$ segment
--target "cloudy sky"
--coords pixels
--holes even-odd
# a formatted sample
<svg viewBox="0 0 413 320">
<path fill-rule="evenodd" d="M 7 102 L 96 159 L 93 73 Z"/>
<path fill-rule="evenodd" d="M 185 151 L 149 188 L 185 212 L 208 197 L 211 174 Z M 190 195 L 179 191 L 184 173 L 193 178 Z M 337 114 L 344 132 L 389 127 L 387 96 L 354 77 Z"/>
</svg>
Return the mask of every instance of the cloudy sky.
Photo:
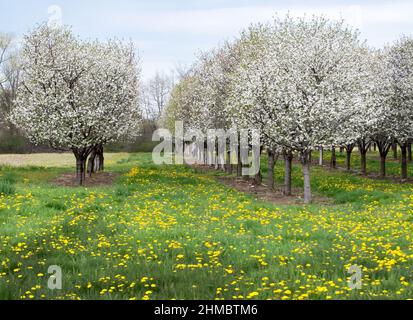
<svg viewBox="0 0 413 320">
<path fill-rule="evenodd" d="M 267 21 L 276 14 L 282 16 L 288 12 L 295 16 L 318 14 L 335 19 L 344 18 L 353 26 L 360 29 L 362 35 L 370 45 L 379 47 L 398 38 L 401 34 L 413 35 L 413 1 L 405 0 L 390 1 L 386 0 L 366 0 L 352 1 L 332 0 L 328 1 L 268 0 L 155 0 L 148 1 L 130 0 L 73 0 L 69 1 L 45 0 L 0 0 L 0 31 L 13 33 L 19 38 L 35 24 L 58 17 L 60 10 L 63 23 L 71 25 L 76 34 L 84 38 L 98 38 L 103 40 L 112 37 L 131 39 L 135 42 L 141 53 L 145 78 L 152 76 L 157 70 L 168 72 L 178 64 L 189 66 L 198 51 L 214 47 L 220 42 L 237 36 L 238 32 L 252 22 Z"/>
</svg>

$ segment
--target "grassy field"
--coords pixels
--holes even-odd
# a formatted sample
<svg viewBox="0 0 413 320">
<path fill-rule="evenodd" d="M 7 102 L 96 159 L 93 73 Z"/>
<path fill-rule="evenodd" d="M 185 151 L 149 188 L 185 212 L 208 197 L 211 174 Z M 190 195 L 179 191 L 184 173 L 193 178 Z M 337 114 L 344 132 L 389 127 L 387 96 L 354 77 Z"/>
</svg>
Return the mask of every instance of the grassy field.
<svg viewBox="0 0 413 320">
<path fill-rule="evenodd" d="M 0 166 L 0 250 L 0 299 L 390 299 L 413 299 L 413 185 L 384 180 L 368 179 L 339 170 L 333 171 L 314 166 L 312 185 L 316 194 L 333 199 L 328 204 L 296 205 L 280 205 L 262 202 L 220 184 L 215 178 L 216 173 L 198 173 L 188 167 L 151 165 L 151 154 L 113 154 L 107 156 L 107 170 L 122 174 L 113 186 L 86 188 L 55 187 L 51 182 L 57 175 L 73 170 L 70 155 L 38 155 L 28 158 L 1 156 L 0 162 L 19 167 Z M 47 286 L 49 275 L 47 271 L 50 265 L 59 265 L 63 273 L 62 290 L 50 290 Z M 350 290 L 347 269 L 351 264 L 362 267 L 362 290 Z M 293 166 L 294 187 L 303 185 L 299 166 Z M 369 154 L 368 168 L 372 172 L 378 171 L 377 155 Z M 388 174 L 398 175 L 399 166 L 396 161 L 388 164 Z M 281 184 L 283 163 L 279 162 L 276 169 L 276 183 Z M 339 154 L 338 165 L 344 165 L 344 155 Z M 357 155 L 353 164 L 357 168 Z"/>
<path fill-rule="evenodd" d="M 38 166 L 49 168 L 52 167 L 73 167 L 74 163 L 74 157 L 72 153 L 36 153 L 34 154 L 0 154 L 0 165 L 17 167 Z M 105 153 L 105 160 L 109 165 L 113 165 L 120 158 L 128 156 L 126 153 Z"/>
</svg>

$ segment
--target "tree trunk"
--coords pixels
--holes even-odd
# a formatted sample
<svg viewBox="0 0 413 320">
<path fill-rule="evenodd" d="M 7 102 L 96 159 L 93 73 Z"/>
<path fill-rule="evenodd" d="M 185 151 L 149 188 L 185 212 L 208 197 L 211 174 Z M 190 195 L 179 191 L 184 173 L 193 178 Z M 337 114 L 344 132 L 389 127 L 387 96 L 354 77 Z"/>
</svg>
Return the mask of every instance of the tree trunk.
<svg viewBox="0 0 413 320">
<path fill-rule="evenodd" d="M 225 168 L 227 173 L 231 174 L 232 172 L 231 156 L 231 152 L 229 149 L 227 152 L 226 164 Z"/>
<path fill-rule="evenodd" d="M 402 143 L 404 144 L 400 144 L 401 152 L 401 178 L 403 179 L 407 179 L 408 175 L 407 160 L 407 143 Z"/>
<path fill-rule="evenodd" d="M 349 171 L 351 170 L 351 155 L 353 150 L 355 146 L 355 144 L 353 143 L 345 146 L 346 152 L 346 170 Z"/>
<path fill-rule="evenodd" d="M 238 138 L 237 155 L 237 177 L 241 177 L 242 175 L 242 169 L 241 152 L 240 135 L 239 131 L 238 133 Z"/>
<path fill-rule="evenodd" d="M 358 146 L 361 158 L 361 161 L 360 166 L 361 166 L 360 170 L 362 175 L 367 175 L 367 171 L 366 164 L 367 166 L 366 159 L 366 154 L 370 143 L 367 143 L 365 139 L 360 139 L 358 142 Z"/>
<path fill-rule="evenodd" d="M 380 175 L 381 177 L 385 177 L 386 175 L 386 156 L 381 154 L 380 155 Z"/>
<path fill-rule="evenodd" d="M 87 172 L 90 178 L 93 175 L 91 174 L 95 172 L 96 150 L 96 149 L 94 148 L 89 156 L 87 166 Z"/>
<path fill-rule="evenodd" d="M 254 175 L 253 182 L 254 185 L 261 185 L 262 181 L 262 176 L 260 168 L 258 172 L 258 173 Z"/>
<path fill-rule="evenodd" d="M 81 186 L 84 184 L 85 178 L 85 165 L 87 156 L 86 156 L 82 153 L 77 152 L 73 151 L 75 155 L 76 159 L 76 181 L 77 185 Z"/>
<path fill-rule="evenodd" d="M 306 151 L 301 153 L 301 160 L 303 172 L 304 184 L 304 203 L 309 205 L 312 201 L 310 178 L 310 160 L 309 153 L 310 152 Z"/>
<path fill-rule="evenodd" d="M 293 156 L 292 152 L 289 151 L 284 153 L 285 166 L 284 181 L 284 192 L 283 190 L 284 195 L 289 196 L 292 194 L 291 180 L 292 170 L 292 162 Z"/>
<path fill-rule="evenodd" d="M 393 152 L 393 159 L 396 160 L 398 159 L 397 145 L 396 141 L 393 141 L 392 143 L 392 147 L 391 145 Z"/>
<path fill-rule="evenodd" d="M 208 156 L 209 158 L 208 152 L 207 143 L 205 140 L 204 145 L 204 152 L 203 156 L 204 154 L 203 163 L 204 165 L 208 165 Z"/>
<path fill-rule="evenodd" d="M 273 151 L 269 149 L 268 152 L 268 187 L 270 190 L 274 190 L 274 169 L 276 161 L 276 157 L 274 152 Z"/>
<path fill-rule="evenodd" d="M 238 146 L 237 155 L 237 177 L 241 177 L 242 175 L 242 164 L 241 157 L 240 146 Z"/>
<path fill-rule="evenodd" d="M 390 143 L 387 139 L 381 140 L 377 139 L 375 142 L 379 151 L 380 157 L 380 175 L 381 177 L 385 177 L 386 175 L 386 160 L 388 153 L 390 150 L 390 148 L 393 148 L 393 143 Z"/>
<path fill-rule="evenodd" d="M 83 160 L 82 167 L 83 168 L 82 173 L 82 177 L 83 181 L 86 181 L 86 170 L 87 158 L 86 156 Z"/>
<path fill-rule="evenodd" d="M 238 156 L 237 171 L 237 177 L 241 177 L 242 175 L 242 165 L 239 155 Z"/>
<path fill-rule="evenodd" d="M 332 146 L 331 153 L 331 158 L 330 167 L 333 169 L 337 168 L 336 167 L 336 150 L 334 146 Z"/>
<path fill-rule="evenodd" d="M 410 141 L 407 145 L 408 159 L 409 164 L 411 161 L 412 163 L 412 145 Z"/>
<path fill-rule="evenodd" d="M 366 160 L 366 155 L 367 151 L 360 151 L 361 161 L 361 174 L 365 176 L 366 174 L 367 176 Z"/>
<path fill-rule="evenodd" d="M 95 163 L 95 172 L 104 171 L 104 154 L 103 145 L 98 145 L 95 150 L 96 154 Z"/>
<path fill-rule="evenodd" d="M 376 143 L 373 143 L 373 151 L 376 152 L 377 148 Z"/>
<path fill-rule="evenodd" d="M 352 150 L 347 150 L 346 153 L 346 170 L 349 171 L 351 170 L 351 158 Z"/>
<path fill-rule="evenodd" d="M 340 153 L 343 153 L 344 149 L 344 147 L 342 146 L 340 146 Z"/>
<path fill-rule="evenodd" d="M 320 147 L 319 150 L 319 165 L 322 166 L 323 164 L 323 147 Z"/>
<path fill-rule="evenodd" d="M 220 157 L 219 150 L 218 139 L 216 139 L 215 142 L 215 168 L 216 170 L 220 170 L 221 168 Z"/>
</svg>

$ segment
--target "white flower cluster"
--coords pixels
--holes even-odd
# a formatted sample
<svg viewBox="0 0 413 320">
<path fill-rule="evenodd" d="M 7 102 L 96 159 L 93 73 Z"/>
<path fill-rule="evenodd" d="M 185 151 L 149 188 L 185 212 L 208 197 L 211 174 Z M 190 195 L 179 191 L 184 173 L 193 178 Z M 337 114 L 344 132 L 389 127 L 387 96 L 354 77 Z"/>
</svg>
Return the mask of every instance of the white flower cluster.
<svg viewBox="0 0 413 320">
<path fill-rule="evenodd" d="M 67 27 L 51 28 L 41 25 L 25 36 L 22 49 L 23 67 L 23 78 L 15 103 L 15 107 L 10 116 L 11 121 L 23 130 L 33 142 L 49 144 L 54 147 L 61 147 L 73 149 L 87 149 L 116 140 L 124 136 L 133 136 L 139 134 L 141 118 L 138 102 L 139 69 L 133 46 L 114 39 L 103 44 L 97 41 L 83 41 L 75 37 Z"/>
<path fill-rule="evenodd" d="M 308 165 L 310 152 L 321 147 L 344 146 L 358 144 L 363 153 L 373 140 L 383 152 L 387 152 L 392 141 L 404 143 L 413 138 L 413 40 L 405 38 L 386 50 L 371 49 L 359 39 L 359 34 L 347 26 L 344 21 L 331 21 L 322 17 L 303 18 L 298 19 L 288 16 L 283 19 L 275 18 L 271 23 L 251 25 L 248 29 L 243 31 L 237 40 L 201 56 L 189 74 L 174 89 L 170 104 L 165 110 L 164 119 L 184 120 L 187 126 L 203 130 L 207 128 L 253 128 L 261 130 L 261 145 L 274 152 L 297 153 L 304 164 Z"/>
</svg>

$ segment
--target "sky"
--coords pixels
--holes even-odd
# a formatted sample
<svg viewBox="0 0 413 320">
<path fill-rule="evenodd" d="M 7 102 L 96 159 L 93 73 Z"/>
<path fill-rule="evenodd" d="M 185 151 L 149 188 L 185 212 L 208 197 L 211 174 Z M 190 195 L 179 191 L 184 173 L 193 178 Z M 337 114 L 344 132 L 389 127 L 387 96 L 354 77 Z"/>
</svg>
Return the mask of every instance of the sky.
<svg viewBox="0 0 413 320">
<path fill-rule="evenodd" d="M 323 15 L 332 19 L 344 19 L 355 28 L 359 29 L 362 37 L 372 46 L 379 47 L 392 42 L 402 35 L 413 35 L 413 1 L 405 0 L 390 1 L 386 0 L 345 1 L 341 0 L 322 1 L 274 0 L 149 0 L 85 0 L 0 0 L 0 32 L 13 33 L 18 40 L 37 23 L 60 19 L 63 24 L 72 26 L 74 33 L 84 38 L 104 40 L 115 37 L 133 41 L 139 50 L 142 62 L 143 79 L 147 79 L 153 76 L 157 71 L 169 73 L 178 66 L 188 66 L 193 62 L 200 51 L 211 49 L 224 41 L 236 38 L 240 31 L 251 23 L 269 21 L 276 15 L 281 17 L 288 13 L 294 16 Z"/>
</svg>

